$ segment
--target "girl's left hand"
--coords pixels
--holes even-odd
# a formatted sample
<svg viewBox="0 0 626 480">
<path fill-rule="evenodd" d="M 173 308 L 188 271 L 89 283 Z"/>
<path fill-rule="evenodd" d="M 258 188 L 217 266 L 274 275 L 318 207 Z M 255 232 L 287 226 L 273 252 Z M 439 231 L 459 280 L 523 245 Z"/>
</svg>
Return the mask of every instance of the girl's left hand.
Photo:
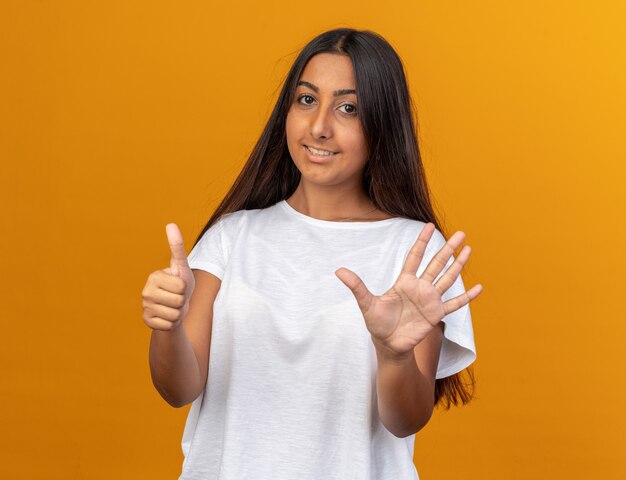
<svg viewBox="0 0 626 480">
<path fill-rule="evenodd" d="M 462 307 L 478 296 L 482 290 L 482 285 L 477 284 L 462 294 L 442 303 L 442 296 L 455 281 L 469 257 L 471 250 L 469 246 L 465 245 L 446 272 L 434 283 L 435 279 L 443 269 L 454 252 L 464 240 L 465 234 L 461 231 L 456 231 L 432 259 L 420 277 L 416 275 L 428 243 L 435 229 L 434 224 L 428 223 L 423 228 L 408 255 L 402 270 L 393 286 L 381 296 L 374 296 L 355 273 L 345 268 L 340 268 L 335 272 L 338 277 L 353 293 L 362 312 L 373 341 L 395 355 L 402 356 L 413 350 L 446 315 Z"/>
</svg>

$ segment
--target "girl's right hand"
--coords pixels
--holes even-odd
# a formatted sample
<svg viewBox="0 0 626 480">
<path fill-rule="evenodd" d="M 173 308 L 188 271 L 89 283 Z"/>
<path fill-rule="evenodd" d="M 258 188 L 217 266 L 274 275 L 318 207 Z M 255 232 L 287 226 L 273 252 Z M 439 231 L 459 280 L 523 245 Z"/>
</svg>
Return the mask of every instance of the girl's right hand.
<svg viewBox="0 0 626 480">
<path fill-rule="evenodd" d="M 170 267 L 162 270 L 158 270 L 150 274 L 142 292 L 143 320 L 151 329 L 171 331 L 179 327 L 189 308 L 189 300 L 195 286 L 195 278 L 189 266 L 185 252 L 183 239 L 179 229 L 176 224 L 171 223 L 166 226 L 166 232 L 171 253 Z"/>
</svg>

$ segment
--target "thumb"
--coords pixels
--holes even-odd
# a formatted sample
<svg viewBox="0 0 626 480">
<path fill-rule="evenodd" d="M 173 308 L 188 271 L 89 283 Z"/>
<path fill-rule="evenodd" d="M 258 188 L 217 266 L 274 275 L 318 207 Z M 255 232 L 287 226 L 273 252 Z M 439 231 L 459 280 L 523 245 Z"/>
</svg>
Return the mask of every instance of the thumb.
<svg viewBox="0 0 626 480">
<path fill-rule="evenodd" d="M 365 314 L 369 309 L 375 296 L 369 291 L 360 277 L 353 272 L 343 267 L 335 271 L 336 276 L 351 290 L 363 314 Z"/>
<path fill-rule="evenodd" d="M 172 275 L 180 276 L 184 270 L 189 268 L 185 251 L 182 235 L 177 225 L 172 223 L 166 225 L 166 232 L 171 253 L 170 266 Z"/>
</svg>

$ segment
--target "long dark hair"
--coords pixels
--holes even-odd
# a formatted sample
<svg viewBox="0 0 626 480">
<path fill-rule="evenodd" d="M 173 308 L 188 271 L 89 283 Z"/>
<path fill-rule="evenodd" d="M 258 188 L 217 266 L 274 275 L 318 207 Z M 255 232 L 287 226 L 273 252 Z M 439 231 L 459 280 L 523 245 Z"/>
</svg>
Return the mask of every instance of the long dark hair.
<svg viewBox="0 0 626 480">
<path fill-rule="evenodd" d="M 386 40 L 374 32 L 340 28 L 319 34 L 303 48 L 290 68 L 270 117 L 250 156 L 236 180 L 196 239 L 194 246 L 209 228 L 225 214 L 241 210 L 265 208 L 290 197 L 299 184 L 300 174 L 289 154 L 285 130 L 287 114 L 293 102 L 298 81 L 308 61 L 316 54 L 331 53 L 346 55 L 350 58 L 354 69 L 360 119 L 366 140 L 369 157 L 364 170 L 363 186 L 373 204 L 381 210 L 392 215 L 432 223 L 445 235 L 432 206 L 418 144 L 414 112 L 401 59 Z M 469 383 L 462 382 L 459 374 L 436 380 L 434 404 L 449 409 L 451 404 L 466 404 L 472 399 L 474 380 L 472 369 L 468 366 Z"/>
</svg>

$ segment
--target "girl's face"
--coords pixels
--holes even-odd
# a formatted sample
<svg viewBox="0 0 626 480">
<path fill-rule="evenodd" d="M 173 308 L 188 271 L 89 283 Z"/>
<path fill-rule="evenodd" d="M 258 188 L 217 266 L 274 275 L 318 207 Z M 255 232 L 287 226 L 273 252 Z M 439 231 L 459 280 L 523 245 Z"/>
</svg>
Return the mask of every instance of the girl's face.
<svg viewBox="0 0 626 480">
<path fill-rule="evenodd" d="M 349 186 L 360 186 L 363 172 L 367 159 L 367 147 L 358 113 L 358 106 L 353 68 L 350 58 L 345 55 L 322 53 L 312 57 L 304 68 L 297 87 L 294 102 L 289 109 L 286 121 L 286 135 L 289 152 L 304 181 L 326 186 L 338 185 Z"/>
</svg>

